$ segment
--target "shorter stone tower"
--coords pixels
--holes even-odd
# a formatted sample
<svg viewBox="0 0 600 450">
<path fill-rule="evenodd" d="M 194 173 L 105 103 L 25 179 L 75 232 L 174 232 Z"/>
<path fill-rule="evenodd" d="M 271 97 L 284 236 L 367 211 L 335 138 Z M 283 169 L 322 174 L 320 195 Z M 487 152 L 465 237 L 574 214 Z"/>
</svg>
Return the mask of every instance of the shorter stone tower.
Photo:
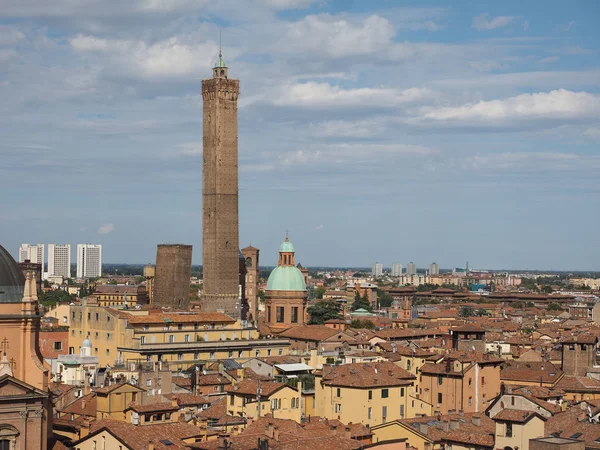
<svg viewBox="0 0 600 450">
<path fill-rule="evenodd" d="M 259 305 L 258 289 L 259 273 L 259 249 L 252 246 L 249 246 L 241 250 L 245 260 L 246 271 L 245 280 L 245 297 L 248 303 L 248 313 L 247 320 L 251 322 L 256 321 L 258 317 Z"/>
<path fill-rule="evenodd" d="M 577 336 L 566 338 L 561 341 L 562 349 L 562 369 L 566 375 L 579 376 L 585 377 L 591 370 L 595 364 L 596 360 L 596 349 L 599 338 L 592 334 L 585 333 Z"/>
<path fill-rule="evenodd" d="M 295 265 L 294 257 L 295 253 L 294 247 L 287 237 L 279 249 L 279 261 L 278 266 L 271 273 L 268 279 L 265 298 L 266 316 L 266 324 L 272 328 L 284 329 L 288 327 L 306 325 L 307 290 L 304 275 Z"/>
<path fill-rule="evenodd" d="M 180 309 L 188 309 L 189 303 L 189 295 L 192 255 L 192 246 L 179 244 L 165 244 L 157 246 L 157 254 L 154 285 L 154 292 L 153 305 L 160 307 L 170 307 Z"/>
</svg>

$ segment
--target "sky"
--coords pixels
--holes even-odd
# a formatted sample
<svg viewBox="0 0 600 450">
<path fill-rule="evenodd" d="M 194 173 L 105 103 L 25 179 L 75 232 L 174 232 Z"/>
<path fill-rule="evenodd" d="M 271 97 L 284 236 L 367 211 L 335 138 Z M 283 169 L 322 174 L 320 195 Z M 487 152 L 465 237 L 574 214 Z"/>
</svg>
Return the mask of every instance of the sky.
<svg viewBox="0 0 600 450">
<path fill-rule="evenodd" d="M 600 270 L 600 1 L 534 1 L 217 0 L 0 0 L 0 243 L 16 255 L 20 243 L 102 243 L 105 263 L 153 263 L 158 243 L 192 243 L 194 263 L 201 264 L 202 107 L 201 80 L 208 78 L 219 51 L 219 33 L 230 77 L 240 79 L 239 118 L 240 245 L 260 247 L 262 265 L 275 264 L 286 229 L 296 248 L 296 260 L 307 266 L 365 266 L 413 261 L 421 268 L 436 260 L 443 269 L 458 266 L 489 269 Z"/>
</svg>

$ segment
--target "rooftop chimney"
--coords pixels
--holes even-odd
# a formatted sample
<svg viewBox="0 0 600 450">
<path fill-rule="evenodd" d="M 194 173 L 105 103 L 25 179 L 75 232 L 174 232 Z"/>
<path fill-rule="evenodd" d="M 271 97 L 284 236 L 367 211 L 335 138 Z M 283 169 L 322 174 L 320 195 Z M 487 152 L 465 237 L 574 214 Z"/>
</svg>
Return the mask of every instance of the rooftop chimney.
<svg viewBox="0 0 600 450">
<path fill-rule="evenodd" d="M 472 417 L 472 421 L 473 425 L 477 426 L 477 427 L 481 426 L 481 417 L 477 415 L 473 415 Z"/>
<path fill-rule="evenodd" d="M 151 439 L 148 444 L 148 450 L 155 450 L 155 446 L 153 441 Z"/>
<path fill-rule="evenodd" d="M 449 424 L 449 428 L 454 431 L 458 430 L 460 425 L 460 421 L 456 419 L 452 419 Z"/>
<path fill-rule="evenodd" d="M 428 425 L 425 423 L 419 423 L 419 432 L 422 434 L 427 435 L 428 431 Z"/>
<path fill-rule="evenodd" d="M 220 433 L 218 439 L 218 450 L 226 450 L 230 448 L 229 443 L 229 434 L 225 433 Z"/>
<path fill-rule="evenodd" d="M 351 439 L 351 428 L 350 426 L 346 426 L 344 432 L 344 437 L 347 439 Z"/>
<path fill-rule="evenodd" d="M 278 426 L 274 426 L 273 433 L 273 438 L 275 441 L 279 441 L 279 428 Z"/>
</svg>

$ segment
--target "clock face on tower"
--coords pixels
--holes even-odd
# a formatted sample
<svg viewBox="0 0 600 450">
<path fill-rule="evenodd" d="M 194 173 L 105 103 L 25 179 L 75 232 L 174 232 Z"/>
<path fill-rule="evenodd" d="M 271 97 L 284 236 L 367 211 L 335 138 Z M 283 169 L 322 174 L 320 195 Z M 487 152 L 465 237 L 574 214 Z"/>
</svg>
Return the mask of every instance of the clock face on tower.
<svg viewBox="0 0 600 450">
<path fill-rule="evenodd" d="M 246 257 L 245 263 L 246 261 L 246 266 L 248 267 L 252 267 L 253 263 L 252 264 L 252 260 L 249 256 L 247 259 Z"/>
</svg>

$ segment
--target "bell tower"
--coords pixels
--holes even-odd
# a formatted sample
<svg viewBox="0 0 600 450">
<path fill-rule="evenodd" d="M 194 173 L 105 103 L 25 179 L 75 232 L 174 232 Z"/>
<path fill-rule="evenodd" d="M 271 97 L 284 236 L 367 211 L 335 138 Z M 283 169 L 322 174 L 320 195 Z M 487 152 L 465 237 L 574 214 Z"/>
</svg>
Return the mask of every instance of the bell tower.
<svg viewBox="0 0 600 450">
<path fill-rule="evenodd" d="M 236 320 L 241 318 L 243 309 L 239 278 L 238 191 L 238 133 L 237 102 L 239 94 L 239 80 L 228 79 L 228 68 L 220 52 L 212 70 L 212 79 L 202 80 L 203 112 L 203 188 L 202 192 L 203 208 L 203 291 L 201 305 L 203 311 L 218 311 L 229 315 Z"/>
</svg>

